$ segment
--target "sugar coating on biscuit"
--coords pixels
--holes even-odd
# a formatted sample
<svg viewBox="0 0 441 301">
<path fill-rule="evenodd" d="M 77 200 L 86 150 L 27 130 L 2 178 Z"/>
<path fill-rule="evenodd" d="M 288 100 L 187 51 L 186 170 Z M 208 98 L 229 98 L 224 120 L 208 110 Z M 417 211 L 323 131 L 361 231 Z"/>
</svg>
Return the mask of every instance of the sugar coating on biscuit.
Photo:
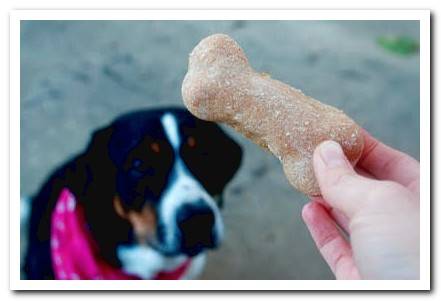
<svg viewBox="0 0 441 301">
<path fill-rule="evenodd" d="M 312 164 L 312 155 L 317 145 L 326 140 L 334 140 L 340 144 L 351 163 L 355 164 L 361 154 L 363 147 L 363 140 L 359 126 L 341 111 L 305 95 L 299 90 L 277 80 L 271 79 L 268 75 L 256 72 L 250 66 L 243 50 L 232 38 L 223 34 L 215 34 L 202 40 L 191 52 L 189 60 L 189 68 L 182 85 L 182 92 L 184 103 L 193 114 L 204 120 L 226 123 L 262 147 L 274 154 L 282 163 L 284 171 L 290 183 L 297 189 L 308 195 L 319 195 L 320 191 L 314 175 Z"/>
</svg>

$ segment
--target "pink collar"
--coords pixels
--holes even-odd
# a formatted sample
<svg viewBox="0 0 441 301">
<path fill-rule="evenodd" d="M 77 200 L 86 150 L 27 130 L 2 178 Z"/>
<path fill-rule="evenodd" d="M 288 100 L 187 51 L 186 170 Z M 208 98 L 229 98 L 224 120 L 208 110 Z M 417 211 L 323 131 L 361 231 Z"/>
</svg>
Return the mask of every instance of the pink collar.
<svg viewBox="0 0 441 301">
<path fill-rule="evenodd" d="M 61 192 L 51 218 L 51 243 L 52 265 L 56 279 L 68 279 L 72 280 L 81 279 L 127 280 L 141 279 L 139 277 L 127 274 L 121 270 L 112 266 L 104 261 L 99 255 L 97 247 L 88 231 L 85 221 L 83 209 L 76 200 L 75 196 L 65 187 Z M 176 280 L 182 278 L 191 263 L 190 258 L 176 269 L 171 271 L 162 271 L 156 274 L 153 279 L 170 280 Z"/>
</svg>

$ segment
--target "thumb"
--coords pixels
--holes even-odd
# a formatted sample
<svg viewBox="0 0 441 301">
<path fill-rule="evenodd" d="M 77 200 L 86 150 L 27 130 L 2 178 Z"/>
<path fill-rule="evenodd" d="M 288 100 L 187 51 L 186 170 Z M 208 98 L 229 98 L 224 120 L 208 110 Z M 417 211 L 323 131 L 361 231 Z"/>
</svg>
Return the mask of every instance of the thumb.
<svg viewBox="0 0 441 301">
<path fill-rule="evenodd" d="M 350 218 L 357 211 L 363 206 L 361 201 L 374 187 L 374 181 L 359 175 L 355 172 L 351 164 L 346 157 L 341 147 L 337 142 L 331 141 L 325 141 L 318 146 L 314 152 L 313 161 L 315 175 L 317 180 L 323 197 L 331 207 L 335 208 L 341 211 Z"/>
</svg>

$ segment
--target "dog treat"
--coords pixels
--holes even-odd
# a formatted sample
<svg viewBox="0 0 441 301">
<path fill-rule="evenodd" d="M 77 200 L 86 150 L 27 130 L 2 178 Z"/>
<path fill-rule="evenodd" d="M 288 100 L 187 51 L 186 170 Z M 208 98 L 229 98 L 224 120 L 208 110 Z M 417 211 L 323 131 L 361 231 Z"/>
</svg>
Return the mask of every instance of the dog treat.
<svg viewBox="0 0 441 301">
<path fill-rule="evenodd" d="M 266 74 L 255 72 L 249 64 L 243 50 L 232 38 L 223 34 L 215 34 L 204 39 L 196 46 L 190 55 L 188 72 L 185 77 L 182 87 L 183 100 L 188 109 L 199 118 L 210 121 L 226 123 L 262 147 L 269 150 L 282 162 L 284 171 L 290 183 L 298 190 L 308 195 L 319 195 L 320 191 L 313 172 L 312 159 L 314 149 L 324 140 L 334 140 L 340 144 L 351 163 L 355 165 L 361 154 L 364 143 L 359 126 L 341 111 L 305 95 L 299 90 L 279 81 L 272 79 Z"/>
</svg>

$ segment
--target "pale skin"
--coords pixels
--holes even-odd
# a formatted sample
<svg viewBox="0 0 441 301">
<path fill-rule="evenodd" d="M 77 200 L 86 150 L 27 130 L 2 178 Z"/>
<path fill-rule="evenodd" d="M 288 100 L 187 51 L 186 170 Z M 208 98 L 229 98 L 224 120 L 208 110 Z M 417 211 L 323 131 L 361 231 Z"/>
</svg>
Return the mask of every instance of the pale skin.
<svg viewBox="0 0 441 301">
<path fill-rule="evenodd" d="M 303 207 L 302 216 L 318 249 L 337 279 L 419 279 L 419 162 L 407 155 L 391 148 L 378 141 L 367 133 L 363 132 L 365 143 L 364 151 L 354 170 L 337 143 L 329 141 L 324 142 L 315 149 L 313 161 L 315 174 L 323 197 L 315 197 Z"/>
</svg>

